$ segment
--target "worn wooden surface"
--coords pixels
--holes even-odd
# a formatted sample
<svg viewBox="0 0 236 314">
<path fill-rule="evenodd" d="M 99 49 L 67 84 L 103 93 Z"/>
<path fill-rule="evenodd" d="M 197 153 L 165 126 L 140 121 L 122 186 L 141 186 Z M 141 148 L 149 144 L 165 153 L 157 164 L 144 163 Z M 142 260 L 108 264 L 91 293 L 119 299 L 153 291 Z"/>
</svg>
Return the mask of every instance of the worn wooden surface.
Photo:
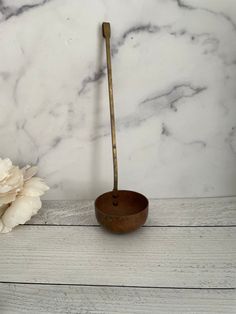
<svg viewBox="0 0 236 314">
<path fill-rule="evenodd" d="M 5 314 L 10 314 L 15 313 L 19 314 L 26 313 L 58 313 L 62 314 L 93 313 L 100 313 L 119 314 L 128 313 L 133 314 L 137 313 L 142 314 L 148 313 L 181 314 L 230 314 L 235 314 L 236 304 L 236 294 L 235 290 L 222 290 L 158 289 L 107 287 L 71 286 L 48 285 L 0 284 L 0 313 Z"/>
<path fill-rule="evenodd" d="M 195 313 L 217 313 L 232 314 L 236 312 L 236 197 L 223 198 L 151 200 L 149 219 L 145 227 L 134 233 L 126 235 L 111 235 L 98 226 L 94 218 L 93 205 L 92 201 L 46 201 L 40 212 L 25 226 L 18 227 L 11 233 L 0 236 L 0 313 L 118 313 Z"/>
<path fill-rule="evenodd" d="M 170 199 L 150 200 L 149 215 L 146 225 L 149 226 L 217 226 L 215 225 L 223 226 L 236 225 L 236 197 L 223 197 L 221 198 L 199 198 L 177 199 Z M 94 215 L 94 201 L 43 201 L 43 207 L 38 214 L 29 221 L 28 224 L 42 224 L 65 225 L 98 225 Z"/>
<path fill-rule="evenodd" d="M 108 234 L 99 227 L 54 226 L 21 226 L 12 233 L 1 236 L 0 281 L 25 282 L 41 282 L 70 284 L 121 285 L 162 287 L 227 288 L 236 287 L 236 228 L 230 227 L 206 228 L 202 227 L 196 228 L 169 228 L 163 227 L 143 228 L 134 233 L 120 236 Z"/>
</svg>

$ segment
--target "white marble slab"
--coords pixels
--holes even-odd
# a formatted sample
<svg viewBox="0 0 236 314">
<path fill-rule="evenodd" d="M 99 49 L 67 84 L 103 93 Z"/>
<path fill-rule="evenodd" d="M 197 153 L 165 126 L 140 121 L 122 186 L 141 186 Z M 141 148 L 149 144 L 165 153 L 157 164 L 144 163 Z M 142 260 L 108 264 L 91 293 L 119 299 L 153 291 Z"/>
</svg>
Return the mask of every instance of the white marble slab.
<svg viewBox="0 0 236 314">
<path fill-rule="evenodd" d="M 0 5 L 0 152 L 3 157 L 8 156 L 18 163 L 38 163 L 42 174 L 52 188 L 45 198 L 52 199 L 75 199 L 93 198 L 98 194 L 112 188 L 112 173 L 109 118 L 104 45 L 100 29 L 103 20 L 112 22 L 113 67 L 119 161 L 120 183 L 121 188 L 138 190 L 150 197 L 189 197 L 225 195 L 236 194 L 236 87 L 236 2 L 232 0 L 219 1 L 186 0 L 141 0 L 137 1 L 93 0 L 38 0 L 2 0 Z"/>
</svg>

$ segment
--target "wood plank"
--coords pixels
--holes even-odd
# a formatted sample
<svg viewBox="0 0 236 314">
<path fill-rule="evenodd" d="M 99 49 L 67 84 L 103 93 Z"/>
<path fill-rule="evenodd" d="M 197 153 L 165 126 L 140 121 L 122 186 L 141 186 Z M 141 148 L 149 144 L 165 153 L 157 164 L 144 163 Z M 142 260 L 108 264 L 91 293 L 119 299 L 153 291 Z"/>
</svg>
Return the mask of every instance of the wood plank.
<svg viewBox="0 0 236 314">
<path fill-rule="evenodd" d="M 126 235 L 117 235 L 109 234 L 101 228 L 97 228 L 65 226 L 20 226 L 12 233 L 1 235 L 0 248 L 1 255 L 0 262 L 0 282 L 9 282 L 52 283 L 100 285 L 151 286 L 151 287 L 232 288 L 236 287 L 236 228 L 232 227 L 204 228 L 205 227 L 182 228 L 142 228 L 134 233 Z"/>
<path fill-rule="evenodd" d="M 235 290 L 205 290 L 159 289 L 153 288 L 149 289 L 139 288 L 100 287 L 70 286 L 21 285 L 15 284 L 0 284 L 0 313 L 9 314 L 34 313 L 56 313 L 61 314 L 68 313 L 72 314 L 83 313 L 102 313 L 117 314 L 128 313 L 132 314 L 137 313 L 141 314 L 145 313 L 156 314 L 163 313 L 200 314 L 234 314 L 236 307 L 236 294 Z"/>
<path fill-rule="evenodd" d="M 149 216 L 146 225 L 149 226 L 213 226 L 218 225 L 223 226 L 232 225 L 236 225 L 236 197 L 223 197 L 219 198 L 201 198 L 179 199 L 170 199 L 150 200 Z M 94 215 L 94 208 L 93 201 L 43 201 L 43 207 L 39 212 L 28 224 L 73 225 L 98 225 Z"/>
</svg>

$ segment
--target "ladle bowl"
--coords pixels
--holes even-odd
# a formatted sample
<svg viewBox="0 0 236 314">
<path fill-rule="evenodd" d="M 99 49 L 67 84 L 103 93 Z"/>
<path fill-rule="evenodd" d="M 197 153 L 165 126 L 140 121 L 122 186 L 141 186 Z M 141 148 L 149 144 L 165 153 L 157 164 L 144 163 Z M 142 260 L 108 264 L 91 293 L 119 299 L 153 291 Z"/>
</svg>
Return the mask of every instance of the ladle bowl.
<svg viewBox="0 0 236 314">
<path fill-rule="evenodd" d="M 147 218 L 148 214 L 148 199 L 143 195 L 139 193 L 132 191 L 122 190 L 118 190 L 115 195 L 113 191 L 107 192 L 101 195 L 96 199 L 95 204 L 95 209 L 96 217 L 99 223 L 108 230 L 114 233 L 125 233 L 133 231 L 137 229 L 142 226 L 145 222 Z"/>
</svg>

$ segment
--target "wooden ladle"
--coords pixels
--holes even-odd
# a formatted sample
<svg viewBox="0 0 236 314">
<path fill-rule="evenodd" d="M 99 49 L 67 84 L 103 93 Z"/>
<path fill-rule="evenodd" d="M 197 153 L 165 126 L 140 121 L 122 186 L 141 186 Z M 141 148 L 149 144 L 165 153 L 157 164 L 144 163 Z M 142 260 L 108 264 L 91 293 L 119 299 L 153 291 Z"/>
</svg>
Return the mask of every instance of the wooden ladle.
<svg viewBox="0 0 236 314">
<path fill-rule="evenodd" d="M 113 97 L 112 74 L 111 62 L 110 41 L 111 32 L 110 27 L 110 23 L 104 22 L 102 25 L 102 32 L 105 39 L 106 45 L 107 68 L 108 78 L 108 88 L 109 94 L 110 114 L 111 132 L 112 144 L 113 166 L 114 183 L 113 190 L 100 195 L 95 201 L 95 211 L 98 222 L 108 230 L 115 233 L 124 233 L 134 231 L 143 225 L 147 219 L 148 211 L 148 199 L 143 195 L 134 191 L 118 190 L 118 168 L 117 155 L 116 136 L 115 125 L 114 102 Z"/>
</svg>

